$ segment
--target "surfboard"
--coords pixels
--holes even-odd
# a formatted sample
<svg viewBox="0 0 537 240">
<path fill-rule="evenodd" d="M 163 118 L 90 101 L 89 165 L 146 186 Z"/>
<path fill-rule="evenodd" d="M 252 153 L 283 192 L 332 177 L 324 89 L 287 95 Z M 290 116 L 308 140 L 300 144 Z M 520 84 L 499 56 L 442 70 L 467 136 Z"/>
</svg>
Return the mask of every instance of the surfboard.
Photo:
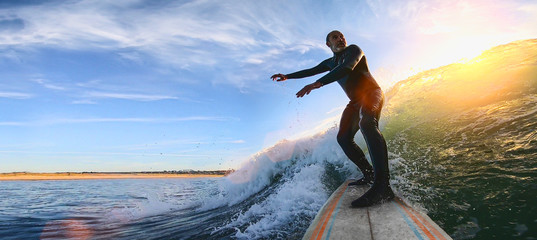
<svg viewBox="0 0 537 240">
<path fill-rule="evenodd" d="M 366 208 L 351 208 L 351 202 L 359 197 L 368 190 L 369 186 L 348 186 L 349 180 L 342 184 L 330 197 L 318 213 L 304 235 L 303 240 L 336 239 L 392 240 L 395 239 L 448 240 L 452 239 L 449 235 L 425 214 L 413 208 L 398 197 L 392 200 Z"/>
</svg>

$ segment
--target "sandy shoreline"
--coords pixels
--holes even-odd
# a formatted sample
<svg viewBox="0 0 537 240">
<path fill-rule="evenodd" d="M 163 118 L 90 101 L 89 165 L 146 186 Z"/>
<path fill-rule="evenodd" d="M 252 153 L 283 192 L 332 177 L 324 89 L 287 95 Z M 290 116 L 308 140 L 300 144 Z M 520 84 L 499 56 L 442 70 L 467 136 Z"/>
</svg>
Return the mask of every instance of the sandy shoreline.
<svg viewBox="0 0 537 240">
<path fill-rule="evenodd" d="M 225 175 L 215 174 L 202 174 L 156 173 L 0 173 L 0 181 L 14 181 L 27 180 L 31 181 L 46 180 L 80 180 L 103 179 L 140 179 L 163 178 L 197 178 L 218 177 L 222 177 Z"/>
</svg>

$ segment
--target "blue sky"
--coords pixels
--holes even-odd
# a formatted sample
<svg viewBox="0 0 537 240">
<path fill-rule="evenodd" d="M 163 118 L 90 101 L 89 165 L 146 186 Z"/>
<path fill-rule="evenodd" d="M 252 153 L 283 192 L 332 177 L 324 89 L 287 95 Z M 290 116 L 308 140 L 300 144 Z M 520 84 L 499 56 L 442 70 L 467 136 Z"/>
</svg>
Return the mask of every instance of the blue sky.
<svg viewBox="0 0 537 240">
<path fill-rule="evenodd" d="M 347 100 L 337 83 L 328 85 L 301 99 L 295 99 L 295 93 L 304 85 L 315 81 L 317 77 L 277 83 L 268 78 L 275 73 L 288 73 L 310 67 L 332 55 L 324 43 L 325 34 L 336 28 L 344 33 L 349 44 L 357 44 L 364 50 L 374 75 L 385 90 L 395 83 L 417 72 L 473 57 L 492 46 L 537 36 L 537 3 L 533 1 L 378 1 L 213 1 L 158 1 L 154 0 L 74 1 L 0 1 L 0 172 L 24 171 L 39 172 L 72 171 L 134 171 L 195 169 L 206 170 L 236 168 L 252 155 L 286 138 L 291 139 L 318 132 L 335 125 Z"/>
</svg>

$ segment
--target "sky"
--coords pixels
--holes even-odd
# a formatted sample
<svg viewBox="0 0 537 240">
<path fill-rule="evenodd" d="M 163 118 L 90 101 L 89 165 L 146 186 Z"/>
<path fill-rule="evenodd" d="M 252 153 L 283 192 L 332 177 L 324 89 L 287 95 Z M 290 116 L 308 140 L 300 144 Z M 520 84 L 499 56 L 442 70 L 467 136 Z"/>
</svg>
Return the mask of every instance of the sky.
<svg viewBox="0 0 537 240">
<path fill-rule="evenodd" d="M 289 73 L 314 66 L 333 55 L 324 42 L 327 33 L 336 28 L 345 34 L 348 44 L 357 44 L 366 54 L 373 75 L 385 91 L 395 83 L 421 71 L 472 58 L 488 48 L 513 41 L 537 37 L 537 2 L 520 0 L 507 1 L 499 0 L 446 1 L 440 0 L 297 1 L 209 0 L 175 1 L 151 0 L 77 1 L 0 0 L 0 172 L 127 171 L 198 170 L 235 169 L 252 156 L 282 140 L 304 137 L 337 125 L 341 113 L 348 100 L 338 84 L 329 84 L 298 100 L 294 94 L 305 85 L 313 82 L 323 75 L 274 83 L 269 77 L 276 73 Z"/>
</svg>

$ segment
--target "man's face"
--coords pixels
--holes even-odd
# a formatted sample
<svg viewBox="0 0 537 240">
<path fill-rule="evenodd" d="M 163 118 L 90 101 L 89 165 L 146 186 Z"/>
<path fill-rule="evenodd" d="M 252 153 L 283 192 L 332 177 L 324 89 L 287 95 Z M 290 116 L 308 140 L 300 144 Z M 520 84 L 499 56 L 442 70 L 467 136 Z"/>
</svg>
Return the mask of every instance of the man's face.
<svg viewBox="0 0 537 240">
<path fill-rule="evenodd" d="M 338 32 L 334 32 L 329 35 L 327 45 L 334 53 L 336 53 L 340 52 L 345 49 L 347 43 L 342 33 Z"/>
</svg>

